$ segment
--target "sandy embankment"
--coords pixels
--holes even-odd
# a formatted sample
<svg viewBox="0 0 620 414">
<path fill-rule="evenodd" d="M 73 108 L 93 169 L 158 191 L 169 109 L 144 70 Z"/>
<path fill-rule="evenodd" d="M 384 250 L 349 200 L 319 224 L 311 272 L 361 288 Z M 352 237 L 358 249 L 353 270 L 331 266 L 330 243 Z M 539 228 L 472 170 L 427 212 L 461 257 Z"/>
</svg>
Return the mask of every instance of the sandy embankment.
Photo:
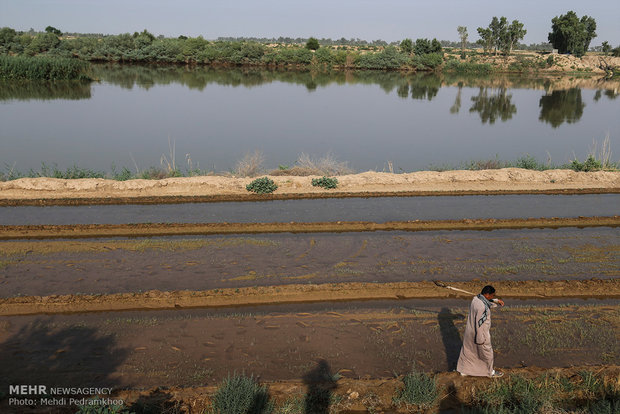
<svg viewBox="0 0 620 414">
<path fill-rule="evenodd" d="M 311 177 L 285 176 L 271 177 L 279 187 L 273 194 L 279 198 L 292 198 L 320 196 L 327 194 L 342 196 L 359 195 L 363 196 L 378 193 L 389 195 L 402 195 L 455 193 L 548 192 L 579 192 L 585 190 L 599 190 L 603 192 L 620 192 L 620 172 L 575 172 L 571 170 L 550 170 L 541 172 L 516 168 L 505 168 L 494 170 L 471 171 L 463 170 L 441 172 L 425 171 L 401 174 L 370 172 L 340 176 L 338 190 L 325 190 L 311 185 Z M 9 204 L 21 200 L 99 199 L 114 198 L 179 197 L 211 197 L 215 199 L 219 196 L 235 199 L 254 199 L 245 187 L 253 179 L 216 176 L 200 176 L 151 180 L 140 180 L 119 181 L 104 179 L 77 179 L 71 180 L 48 178 L 26 178 L 0 183 L 0 203 Z"/>
</svg>

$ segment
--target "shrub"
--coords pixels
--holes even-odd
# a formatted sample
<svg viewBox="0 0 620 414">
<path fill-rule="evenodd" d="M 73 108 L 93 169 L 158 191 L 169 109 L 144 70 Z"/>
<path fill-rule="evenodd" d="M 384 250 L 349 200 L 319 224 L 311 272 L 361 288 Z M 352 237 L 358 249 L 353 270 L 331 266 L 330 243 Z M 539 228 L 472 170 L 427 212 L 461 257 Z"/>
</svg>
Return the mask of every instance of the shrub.
<svg viewBox="0 0 620 414">
<path fill-rule="evenodd" d="M 338 180 L 335 178 L 330 178 L 324 176 L 324 177 L 320 178 L 316 178 L 312 179 L 312 185 L 314 186 L 318 186 L 327 189 L 333 189 L 337 188 L 338 184 Z"/>
<path fill-rule="evenodd" d="M 540 170 L 544 169 L 542 167 L 535 158 L 528 154 L 520 158 L 516 161 L 516 167 L 525 169 L 534 170 Z"/>
<path fill-rule="evenodd" d="M 420 409 L 427 409 L 432 407 L 437 401 L 439 394 L 437 387 L 436 380 L 430 377 L 427 373 L 412 371 L 403 378 L 404 387 L 397 394 L 394 398 L 394 402 L 399 406 L 403 404 L 416 406 Z"/>
<path fill-rule="evenodd" d="M 238 161 L 235 170 L 235 174 L 240 177 L 253 177 L 259 175 L 263 169 L 264 155 L 258 150 L 253 153 L 247 153 L 242 160 Z"/>
<path fill-rule="evenodd" d="M 254 192 L 258 194 L 266 194 L 274 192 L 278 187 L 273 180 L 267 177 L 263 177 L 254 180 L 246 186 L 247 191 Z"/>
<path fill-rule="evenodd" d="M 312 37 L 310 37 L 306 43 L 306 48 L 310 50 L 315 50 L 319 49 L 320 46 L 318 41 L 316 38 Z"/>
<path fill-rule="evenodd" d="M 428 53 L 426 54 L 418 55 L 414 56 L 413 61 L 414 65 L 419 69 L 423 69 L 427 68 L 434 69 L 441 65 L 443 62 L 443 53 Z"/>
<path fill-rule="evenodd" d="M 213 412 L 216 414 L 254 414 L 271 413 L 273 408 L 269 398 L 268 390 L 265 386 L 261 386 L 254 378 L 236 374 L 224 380 L 216 392 L 213 398 Z"/>
<path fill-rule="evenodd" d="M 589 155 L 587 159 L 582 163 L 577 159 L 573 160 L 571 164 L 571 169 L 578 172 L 582 171 L 585 172 L 597 171 L 602 169 L 602 165 L 600 161 L 596 160 L 592 155 Z"/>
<path fill-rule="evenodd" d="M 313 175 L 343 175 L 352 173 L 354 171 L 348 167 L 348 163 L 343 161 L 338 161 L 332 153 L 328 152 L 326 155 L 318 159 L 310 157 L 309 154 L 301 153 L 296 162 L 298 168 L 308 171 L 314 171 Z"/>
<path fill-rule="evenodd" d="M 402 53 L 394 46 L 388 46 L 383 51 L 374 53 L 366 53 L 358 56 L 355 63 L 357 67 L 364 69 L 397 69 L 409 62 L 406 54 Z"/>
</svg>

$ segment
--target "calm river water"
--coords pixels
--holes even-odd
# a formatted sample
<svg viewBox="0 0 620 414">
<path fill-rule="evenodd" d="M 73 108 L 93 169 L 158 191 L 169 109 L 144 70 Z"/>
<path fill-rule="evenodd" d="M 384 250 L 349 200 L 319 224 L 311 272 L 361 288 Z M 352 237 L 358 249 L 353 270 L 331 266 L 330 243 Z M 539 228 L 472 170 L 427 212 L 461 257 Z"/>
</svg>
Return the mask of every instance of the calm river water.
<svg viewBox="0 0 620 414">
<path fill-rule="evenodd" d="M 600 144 L 609 132 L 615 162 L 620 151 L 620 83 L 562 77 L 541 79 L 502 76 L 478 78 L 428 74 L 403 74 L 392 72 L 359 72 L 331 74 L 253 70 L 142 66 L 99 65 L 94 68 L 100 83 L 0 83 L 0 167 L 26 172 L 31 168 L 39 170 L 42 162 L 62 169 L 75 165 L 105 171 L 125 166 L 132 170 L 159 167 L 163 155 L 170 159 L 169 140 L 174 143 L 177 167 L 185 171 L 189 157 L 195 167 L 216 171 L 229 171 L 247 152 L 262 151 L 267 169 L 294 164 L 301 152 L 320 158 L 329 152 L 355 170 L 387 170 L 390 161 L 395 172 L 446 166 L 456 167 L 470 161 L 487 159 L 514 160 L 527 154 L 541 160 L 563 165 L 575 156 L 583 160 L 595 139 Z"/>
</svg>

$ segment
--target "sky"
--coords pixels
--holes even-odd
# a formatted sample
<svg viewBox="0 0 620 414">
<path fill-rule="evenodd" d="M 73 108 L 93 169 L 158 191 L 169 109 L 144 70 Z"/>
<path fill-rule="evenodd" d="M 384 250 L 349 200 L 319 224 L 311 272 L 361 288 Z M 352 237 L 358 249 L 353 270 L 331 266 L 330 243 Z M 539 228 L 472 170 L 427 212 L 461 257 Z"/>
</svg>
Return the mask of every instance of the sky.
<svg viewBox="0 0 620 414">
<path fill-rule="evenodd" d="M 578 16 L 587 15 L 596 18 L 598 36 L 590 45 L 595 46 L 606 40 L 614 47 L 620 45 L 620 2 L 616 0 L 535 0 L 508 1 L 504 0 L 321 0 L 306 1 L 284 0 L 32 0 L 0 0 L 0 27 L 8 26 L 18 30 L 42 30 L 49 25 L 68 32 L 115 34 L 147 30 L 154 34 L 168 37 L 201 35 L 207 39 L 215 39 L 220 36 L 277 37 L 359 38 L 370 41 L 380 39 L 390 42 L 410 38 L 437 38 L 441 40 L 458 40 L 457 25 L 467 26 L 470 42 L 478 39 L 476 27 L 487 27 L 493 16 L 506 16 L 510 22 L 515 19 L 524 23 L 527 33 L 523 41 L 527 44 L 545 42 L 551 27 L 551 19 L 573 9 Z"/>
</svg>

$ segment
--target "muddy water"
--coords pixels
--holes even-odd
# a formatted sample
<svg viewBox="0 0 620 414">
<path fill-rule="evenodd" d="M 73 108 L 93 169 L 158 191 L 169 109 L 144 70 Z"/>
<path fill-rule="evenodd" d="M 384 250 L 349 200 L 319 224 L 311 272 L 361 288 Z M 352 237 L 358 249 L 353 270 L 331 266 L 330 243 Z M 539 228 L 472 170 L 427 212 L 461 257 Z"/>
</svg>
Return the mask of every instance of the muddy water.
<svg viewBox="0 0 620 414">
<path fill-rule="evenodd" d="M 575 157 L 585 159 L 594 138 L 600 143 L 609 131 L 613 149 L 617 150 L 620 105 L 617 82 L 593 78 L 587 90 L 581 81 L 567 77 L 535 78 L 524 76 L 464 76 L 374 71 L 328 73 L 194 67 L 161 65 L 96 65 L 96 76 L 101 82 L 92 83 L 6 82 L 0 84 L 0 142 L 4 143 L 0 156 L 0 167 L 25 173 L 30 169 L 40 171 L 44 161 L 51 170 L 55 164 L 63 171 L 74 166 L 106 171 L 128 167 L 132 171 L 161 166 L 162 153 L 172 163 L 168 140 L 176 144 L 176 166 L 181 170 L 196 168 L 212 171 L 229 171 L 248 152 L 260 150 L 266 155 L 265 168 L 275 168 L 281 165 L 293 165 L 302 151 L 319 158 L 329 151 L 358 171 L 375 170 L 413 171 L 435 166 L 458 166 L 473 160 L 515 160 L 528 154 L 543 162 L 550 157 L 553 164 L 565 164 Z"/>
<path fill-rule="evenodd" d="M 620 194 L 588 194 L 584 195 L 515 195 L 469 196 L 407 197 L 286 200 L 267 201 L 258 203 L 238 202 L 149 205 L 128 205 L 24 207 L 0 207 L 0 225 L 51 224 L 108 224 L 173 222 L 178 223 L 223 222 L 253 223 L 258 222 L 292 222 L 366 221 L 380 223 L 389 221 L 499 218 L 500 219 L 539 217 L 611 216 L 620 214 Z"/>
<path fill-rule="evenodd" d="M 164 291 L 181 290 L 198 290 L 302 283 L 419 281 L 440 279 L 445 281 L 492 280 L 572 280 L 596 278 L 607 279 L 620 277 L 620 232 L 615 228 L 553 229 L 474 231 L 443 231 L 419 233 L 397 232 L 380 232 L 360 234 L 282 234 L 251 237 L 231 236 L 224 237 L 164 238 L 121 240 L 31 242 L 27 245 L 3 243 L 0 255 L 0 296 L 138 292 L 156 289 Z M 16 246 L 13 254 L 8 251 L 8 246 Z"/>
<path fill-rule="evenodd" d="M 3 363 L 0 367 L 0 386 L 33 382 L 52 386 L 130 386 L 137 387 L 215 384 L 234 371 L 258 375 L 264 380 L 301 379 L 322 360 L 331 372 L 350 378 L 366 377 L 373 378 L 390 377 L 408 372 L 412 367 L 432 372 L 453 370 L 457 359 L 469 301 L 441 301 L 401 301 L 368 306 L 368 302 L 349 304 L 345 307 L 328 304 L 265 309 L 261 312 L 248 308 L 228 312 L 193 310 L 123 312 L 65 315 L 43 315 L 0 318 L 0 353 Z M 511 306 L 492 310 L 493 326 L 491 332 L 496 353 L 496 366 L 503 368 L 534 366 L 547 368 L 589 364 L 618 364 L 618 307 L 593 301 L 557 306 L 527 300 L 523 307 Z"/>
</svg>

